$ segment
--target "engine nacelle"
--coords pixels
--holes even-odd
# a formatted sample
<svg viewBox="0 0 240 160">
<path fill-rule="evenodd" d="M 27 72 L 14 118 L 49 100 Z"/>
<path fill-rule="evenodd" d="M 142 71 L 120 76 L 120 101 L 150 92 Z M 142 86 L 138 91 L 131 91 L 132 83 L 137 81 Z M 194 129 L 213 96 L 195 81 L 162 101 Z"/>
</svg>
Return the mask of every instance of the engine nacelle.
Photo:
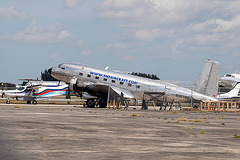
<svg viewBox="0 0 240 160">
<path fill-rule="evenodd" d="M 87 88 L 87 86 L 91 83 L 84 81 L 83 81 L 79 79 L 77 79 L 76 83 L 76 87 L 81 88 Z"/>
<path fill-rule="evenodd" d="M 72 78 L 70 81 L 69 88 L 70 90 L 74 90 L 74 87 L 77 81 L 77 78 Z"/>
<path fill-rule="evenodd" d="M 87 87 L 89 84 L 89 82 L 86 82 L 81 80 L 77 78 L 72 78 L 70 81 L 70 82 L 69 86 L 70 90 L 74 90 L 75 88 L 79 88 L 83 89 L 87 88 Z"/>
</svg>

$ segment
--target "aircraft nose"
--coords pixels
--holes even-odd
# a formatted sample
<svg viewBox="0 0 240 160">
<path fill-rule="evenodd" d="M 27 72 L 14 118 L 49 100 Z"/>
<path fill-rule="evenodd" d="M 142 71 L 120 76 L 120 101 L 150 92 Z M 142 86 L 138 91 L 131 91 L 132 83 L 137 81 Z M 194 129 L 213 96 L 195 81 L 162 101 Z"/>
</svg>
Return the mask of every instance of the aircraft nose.
<svg viewBox="0 0 240 160">
<path fill-rule="evenodd" d="M 52 68 L 50 68 L 49 70 L 48 68 L 48 72 L 51 76 L 52 70 Z"/>
</svg>

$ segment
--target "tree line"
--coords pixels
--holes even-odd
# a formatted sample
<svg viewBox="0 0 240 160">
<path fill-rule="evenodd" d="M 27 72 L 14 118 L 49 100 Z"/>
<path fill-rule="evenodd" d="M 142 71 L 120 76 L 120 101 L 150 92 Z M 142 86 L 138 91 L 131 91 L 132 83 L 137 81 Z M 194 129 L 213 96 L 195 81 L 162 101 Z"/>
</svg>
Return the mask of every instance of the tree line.
<svg viewBox="0 0 240 160">
<path fill-rule="evenodd" d="M 132 72 L 131 75 L 139 76 L 142 77 L 151 79 L 156 80 L 160 80 L 159 76 L 158 78 L 157 75 L 151 74 L 142 73 L 140 72 L 141 73 L 137 72 Z"/>
</svg>

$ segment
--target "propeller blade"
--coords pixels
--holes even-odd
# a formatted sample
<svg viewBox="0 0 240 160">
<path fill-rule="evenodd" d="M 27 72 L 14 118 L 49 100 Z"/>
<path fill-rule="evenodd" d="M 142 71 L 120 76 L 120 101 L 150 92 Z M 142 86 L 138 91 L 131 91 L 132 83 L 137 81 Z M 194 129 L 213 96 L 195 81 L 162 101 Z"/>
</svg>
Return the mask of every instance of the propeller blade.
<svg viewBox="0 0 240 160">
<path fill-rule="evenodd" d="M 69 85 L 67 91 L 66 95 L 66 99 L 71 99 L 70 92 L 70 90 Z"/>
</svg>

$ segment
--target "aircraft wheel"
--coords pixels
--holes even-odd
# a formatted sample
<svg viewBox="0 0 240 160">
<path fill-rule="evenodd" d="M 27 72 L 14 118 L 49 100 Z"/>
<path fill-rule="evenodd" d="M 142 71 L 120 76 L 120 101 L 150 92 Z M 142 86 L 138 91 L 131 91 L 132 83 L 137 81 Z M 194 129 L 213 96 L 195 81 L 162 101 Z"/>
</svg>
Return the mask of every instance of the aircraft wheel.
<svg viewBox="0 0 240 160">
<path fill-rule="evenodd" d="M 4 97 L 5 93 L 2 93 L 2 99 Z"/>
<path fill-rule="evenodd" d="M 148 107 L 146 102 L 143 98 L 142 103 L 141 111 L 142 110 L 148 110 Z"/>
<path fill-rule="evenodd" d="M 37 101 L 35 100 L 34 99 L 32 103 L 34 104 L 37 104 Z"/>
<path fill-rule="evenodd" d="M 10 104 L 10 100 L 8 100 L 7 99 L 6 104 Z"/>
<path fill-rule="evenodd" d="M 99 107 L 102 108 L 106 108 L 107 104 L 107 103 L 104 99 L 100 99 L 99 102 Z"/>
<path fill-rule="evenodd" d="M 86 105 L 87 103 L 87 107 L 91 108 L 95 108 L 96 101 L 93 99 L 89 99 L 88 101 L 87 99 Z"/>
<path fill-rule="evenodd" d="M 27 101 L 27 104 L 31 104 L 31 101 Z"/>
</svg>

